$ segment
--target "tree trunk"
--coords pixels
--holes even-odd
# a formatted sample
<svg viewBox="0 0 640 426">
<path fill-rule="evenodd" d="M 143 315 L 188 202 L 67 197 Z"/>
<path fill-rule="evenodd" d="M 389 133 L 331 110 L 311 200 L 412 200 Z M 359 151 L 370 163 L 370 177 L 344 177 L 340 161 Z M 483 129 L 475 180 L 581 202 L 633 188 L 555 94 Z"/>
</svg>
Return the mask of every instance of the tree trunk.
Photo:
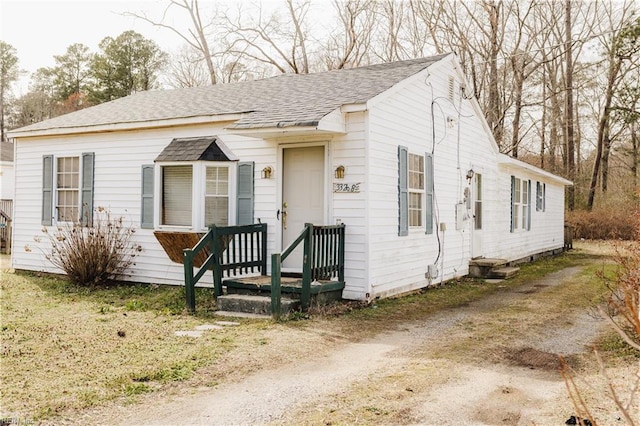
<svg viewBox="0 0 640 426">
<path fill-rule="evenodd" d="M 601 189 L 604 195 L 607 191 L 608 187 L 609 165 L 609 160 L 611 148 L 611 141 L 609 133 L 609 129 L 608 128 L 604 140 L 602 154 L 601 171 Z"/>
<path fill-rule="evenodd" d="M 573 120 L 574 116 L 573 105 L 573 73 L 572 50 L 572 37 L 571 32 L 572 28 L 571 17 L 571 0 L 566 0 L 565 7 L 565 50 L 566 72 L 566 92 L 565 99 L 566 101 L 565 118 L 567 142 L 567 174 L 569 179 L 573 181 L 575 178 L 575 159 L 574 150 L 575 146 L 574 137 L 574 127 Z M 573 210 L 575 206 L 575 186 L 569 186 L 568 191 L 568 209 Z"/>
<path fill-rule="evenodd" d="M 546 104 L 546 71 L 543 66 L 542 77 L 542 113 L 541 122 L 540 145 L 540 166 L 543 170 L 545 167 L 545 150 L 546 128 L 546 115 L 547 111 Z"/>
<path fill-rule="evenodd" d="M 603 111 L 599 121 L 598 127 L 596 156 L 590 184 L 587 205 L 587 210 L 592 210 L 594 203 L 598 177 L 600 173 L 600 168 L 605 142 L 608 137 L 609 120 L 610 116 L 615 80 L 621 66 L 621 61 L 615 59 L 613 53 L 610 58 L 611 62 L 609 67 L 609 71 L 607 85 L 605 93 L 605 101 L 603 107 Z"/>
<path fill-rule="evenodd" d="M 499 117 L 500 105 L 498 81 L 498 70 L 497 61 L 500 48 L 498 40 L 500 9 L 500 4 L 492 0 L 484 4 L 489 15 L 490 31 L 489 74 L 489 103 L 488 120 L 498 146 L 502 148 L 503 140 L 502 126 Z"/>
</svg>

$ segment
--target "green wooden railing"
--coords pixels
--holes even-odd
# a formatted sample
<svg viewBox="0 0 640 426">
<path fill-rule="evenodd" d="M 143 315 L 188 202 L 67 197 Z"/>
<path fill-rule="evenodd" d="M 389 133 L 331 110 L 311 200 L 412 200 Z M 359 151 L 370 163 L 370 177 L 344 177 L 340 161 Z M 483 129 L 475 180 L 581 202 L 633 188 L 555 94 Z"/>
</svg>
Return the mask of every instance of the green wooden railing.
<svg viewBox="0 0 640 426">
<path fill-rule="evenodd" d="M 266 246 L 267 224 L 255 224 L 253 225 L 221 227 L 212 226 L 209 230 L 193 248 L 183 250 L 186 296 L 187 305 L 191 311 L 195 312 L 195 285 L 208 269 L 213 269 L 215 297 L 222 295 L 222 278 L 224 274 L 237 276 L 258 270 L 262 275 L 266 275 Z M 312 281 L 336 280 L 344 284 L 345 229 L 345 225 L 316 226 L 307 222 L 303 230 L 290 246 L 281 253 L 274 253 L 271 257 L 271 308 L 273 317 L 277 319 L 281 316 L 281 271 L 282 263 L 299 245 L 303 243 L 303 252 L 301 304 L 303 310 L 309 309 Z M 194 259 L 201 253 L 208 255 L 197 272 L 194 272 Z"/>
<path fill-rule="evenodd" d="M 328 280 L 335 278 L 340 282 L 344 283 L 345 225 L 316 226 L 307 222 L 304 229 L 294 241 L 282 254 L 278 253 L 271 254 L 271 300 L 272 314 L 277 320 L 281 314 L 281 263 L 303 242 L 303 256 L 301 306 L 303 310 L 308 309 L 310 303 L 311 287 L 312 281 Z"/>
<path fill-rule="evenodd" d="M 267 255 L 266 246 L 267 224 L 251 224 L 253 225 L 218 227 L 214 225 L 210 227 L 208 231 L 192 249 L 183 249 L 183 259 L 185 278 L 185 288 L 187 306 L 193 313 L 195 309 L 195 285 L 208 269 L 212 269 L 214 289 L 216 297 L 222 295 L 222 281 L 223 275 L 239 275 L 259 271 L 262 275 L 266 275 L 267 263 Z M 201 253 L 208 255 L 198 271 L 194 273 L 194 259 Z"/>
</svg>

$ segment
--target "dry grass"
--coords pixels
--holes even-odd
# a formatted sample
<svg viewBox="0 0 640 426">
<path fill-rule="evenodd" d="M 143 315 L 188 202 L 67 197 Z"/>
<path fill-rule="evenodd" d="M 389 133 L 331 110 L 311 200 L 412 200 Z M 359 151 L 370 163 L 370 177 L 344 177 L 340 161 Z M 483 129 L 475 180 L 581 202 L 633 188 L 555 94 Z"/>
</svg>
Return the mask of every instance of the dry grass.
<svg viewBox="0 0 640 426">
<path fill-rule="evenodd" d="M 146 286 L 85 290 L 81 290 L 60 279 L 22 275 L 3 271 L 1 283 L 1 360 L 0 379 L 3 384 L 0 394 L 1 416 L 14 415 L 22 418 L 53 419 L 68 416 L 88 407 L 110 407 L 136 401 L 152 400 L 157 392 L 179 393 L 198 386 L 213 386 L 224 381 L 238 380 L 252 372 L 322 355 L 337 345 L 365 338 L 445 309 L 462 306 L 489 294 L 520 285 L 530 279 L 592 258 L 580 249 L 571 254 L 526 265 L 518 278 L 504 282 L 504 286 L 489 285 L 473 280 L 466 280 L 401 298 L 379 301 L 369 306 L 349 306 L 344 313 L 338 310 L 312 314 L 310 320 L 275 323 L 268 321 L 243 320 L 240 326 L 208 332 L 198 339 L 174 336 L 176 330 L 190 330 L 197 325 L 214 322 L 206 308 L 196 317 L 184 314 L 182 289 Z M 387 405 L 387 397 L 368 406 L 355 408 L 358 418 L 367 420 L 402 421 L 402 414 L 394 414 L 399 405 Z M 402 383 L 405 387 L 418 389 L 421 384 L 414 382 L 410 372 L 398 372 L 398 376 L 374 378 L 362 384 L 362 396 L 375 384 Z M 487 337 L 499 322 L 491 321 L 480 325 Z M 495 313 L 503 320 L 522 312 L 506 311 Z M 393 398 L 402 398 L 406 390 L 392 388 Z M 416 369 L 433 367 L 419 362 Z M 352 417 L 335 416 L 346 421 Z"/>
</svg>

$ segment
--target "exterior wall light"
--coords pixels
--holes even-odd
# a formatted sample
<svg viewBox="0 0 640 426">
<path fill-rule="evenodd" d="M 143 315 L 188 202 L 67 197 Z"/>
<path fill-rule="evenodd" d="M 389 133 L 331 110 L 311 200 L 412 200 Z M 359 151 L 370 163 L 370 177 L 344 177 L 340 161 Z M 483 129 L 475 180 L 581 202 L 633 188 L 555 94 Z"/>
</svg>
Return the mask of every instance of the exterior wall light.
<svg viewBox="0 0 640 426">
<path fill-rule="evenodd" d="M 335 170 L 335 178 L 338 179 L 343 179 L 345 174 L 345 168 L 343 165 L 339 165 Z"/>
<path fill-rule="evenodd" d="M 271 166 L 268 166 L 264 168 L 263 167 L 261 174 L 262 179 L 269 179 L 272 177 L 273 169 L 272 170 Z"/>
</svg>

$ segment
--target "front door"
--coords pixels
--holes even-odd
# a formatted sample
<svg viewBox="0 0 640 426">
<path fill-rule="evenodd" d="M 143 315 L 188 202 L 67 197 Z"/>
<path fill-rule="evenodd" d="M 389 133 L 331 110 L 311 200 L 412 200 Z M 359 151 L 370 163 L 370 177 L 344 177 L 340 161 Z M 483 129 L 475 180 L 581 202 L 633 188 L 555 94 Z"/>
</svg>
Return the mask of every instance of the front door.
<svg viewBox="0 0 640 426">
<path fill-rule="evenodd" d="M 472 258 L 483 257 L 483 185 L 482 174 L 478 173 L 475 173 L 472 180 L 472 199 L 473 203 L 472 208 L 473 215 L 472 232 L 472 252 L 471 254 Z"/>
<path fill-rule="evenodd" d="M 282 248 L 283 252 L 294 241 L 303 230 L 305 222 L 317 225 L 324 225 L 324 200 L 325 196 L 324 161 L 324 146 L 283 148 L 283 186 L 281 211 L 282 241 Z M 297 249 L 289 255 L 282 267 L 290 270 L 302 271 L 302 242 Z"/>
</svg>

